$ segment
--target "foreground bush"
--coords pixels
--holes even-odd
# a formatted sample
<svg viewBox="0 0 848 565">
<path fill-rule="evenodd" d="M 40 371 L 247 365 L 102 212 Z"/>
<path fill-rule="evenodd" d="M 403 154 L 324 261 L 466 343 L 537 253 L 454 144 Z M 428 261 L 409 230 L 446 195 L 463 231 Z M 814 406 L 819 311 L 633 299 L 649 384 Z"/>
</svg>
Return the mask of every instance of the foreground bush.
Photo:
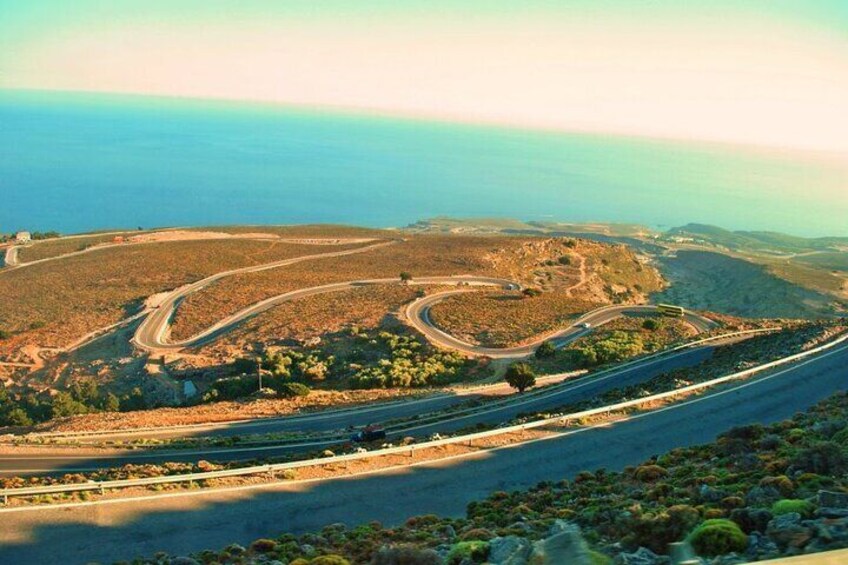
<svg viewBox="0 0 848 565">
<path fill-rule="evenodd" d="M 748 538 L 734 521 L 724 519 L 712 519 L 704 522 L 694 530 L 688 539 L 697 553 L 703 556 L 712 557 L 733 552 L 744 552 L 748 544 Z"/>
<path fill-rule="evenodd" d="M 775 516 L 783 515 L 791 513 L 797 513 L 803 516 L 807 516 L 811 515 L 814 509 L 814 505 L 806 500 L 796 500 L 784 499 L 774 503 L 771 509 L 772 514 Z"/>
<path fill-rule="evenodd" d="M 457 565 L 461 563 L 466 559 L 470 559 L 476 562 L 483 562 L 488 555 L 489 547 L 487 542 L 483 541 L 467 541 L 456 544 L 451 550 L 447 558 L 448 565 Z"/>
<path fill-rule="evenodd" d="M 848 477 L 843 473 L 811 473 L 804 469 L 838 469 L 841 457 L 828 442 L 837 435 L 827 421 L 848 420 L 848 394 L 841 393 L 790 419 L 767 426 L 737 428 L 711 444 L 676 449 L 621 472 L 583 471 L 568 480 L 541 483 L 525 491 L 498 491 L 483 500 L 469 502 L 465 518 L 449 518 L 432 515 L 409 518 L 404 524 L 387 528 L 375 522 L 348 529 L 340 524 L 298 537 L 284 533 L 272 543 L 262 539 L 245 554 L 216 560 L 224 565 L 264 563 L 269 559 L 308 565 L 316 554 L 340 555 L 351 563 L 430 565 L 440 562 L 483 562 L 499 537 L 516 536 L 524 543 L 545 539 L 558 519 L 577 525 L 592 548 L 620 562 L 619 556 L 645 547 L 658 554 L 667 553 L 669 543 L 688 539 L 701 556 L 710 557 L 736 552 L 752 561 L 792 554 L 805 554 L 848 546 L 848 518 L 818 517 L 810 501 L 821 488 L 848 493 Z M 747 449 L 727 449 L 727 442 L 743 442 Z M 24 486 L 1 478 L 0 486 Z M 598 564 L 606 559 L 595 554 Z M 757 547 L 765 547 L 764 554 L 758 553 Z M 789 515 L 798 512 L 801 521 Z"/>
</svg>

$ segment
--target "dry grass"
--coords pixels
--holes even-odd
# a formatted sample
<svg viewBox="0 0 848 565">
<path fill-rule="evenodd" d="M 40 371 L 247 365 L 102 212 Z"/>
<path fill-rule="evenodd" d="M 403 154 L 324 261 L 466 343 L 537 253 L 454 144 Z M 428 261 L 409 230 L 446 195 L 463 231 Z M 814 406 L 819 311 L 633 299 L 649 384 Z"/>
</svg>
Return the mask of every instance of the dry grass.
<svg viewBox="0 0 848 565">
<path fill-rule="evenodd" d="M 359 279 L 397 277 L 401 271 L 410 271 L 414 277 L 467 274 L 497 276 L 548 289 L 568 289 L 580 281 L 580 264 L 584 256 L 589 276 L 578 292 L 570 292 L 583 308 L 587 302 L 597 303 L 608 302 L 613 294 L 620 294 L 622 300 L 640 301 L 644 294 L 660 288 L 662 282 L 656 270 L 639 262 L 627 248 L 582 240 L 505 237 L 498 236 L 417 235 L 395 245 L 352 256 L 323 259 L 258 273 L 251 273 L 228 278 L 215 285 L 188 297 L 180 307 L 175 317 L 172 334 L 175 339 L 185 339 L 201 331 L 219 319 L 261 300 L 300 288 Z M 560 257 L 568 257 L 567 264 L 559 263 Z M 559 323 L 559 314 L 555 314 L 553 323 Z"/>
<path fill-rule="evenodd" d="M 454 295 L 435 305 L 430 311 L 431 320 L 441 329 L 467 342 L 492 347 L 507 347 L 521 344 L 539 336 L 566 327 L 581 314 L 598 307 L 598 303 L 574 299 L 564 292 L 554 291 L 531 298 L 525 298 L 519 293 L 471 292 Z"/>
<path fill-rule="evenodd" d="M 432 321 L 442 329 L 471 343 L 494 347 L 505 347 L 519 345 L 539 336 L 564 328 L 581 314 L 605 304 L 616 302 L 644 302 L 646 294 L 661 289 L 663 282 L 655 269 L 643 263 L 626 247 L 581 240 L 565 245 L 562 240 L 538 240 L 525 245 L 510 264 L 513 270 L 517 269 L 530 274 L 536 286 L 547 291 L 535 298 L 523 298 L 519 293 L 466 293 L 450 297 L 431 309 Z M 585 259 L 585 272 L 582 284 L 574 268 L 581 258 Z M 562 256 L 569 257 L 568 266 L 560 266 L 555 259 Z"/>
<path fill-rule="evenodd" d="M 115 235 L 90 235 L 92 236 L 81 237 L 70 239 L 55 239 L 38 241 L 29 246 L 23 247 L 19 249 L 18 254 L 20 262 L 23 263 L 54 257 L 84 250 L 98 244 L 111 243 L 114 239 Z"/>
<path fill-rule="evenodd" d="M 258 241 L 222 240 L 159 243 L 110 248 L 29 267 L 0 273 L 0 329 L 16 334 L 0 342 L 0 355 L 7 356 L 27 344 L 61 347 L 98 328 L 111 324 L 138 310 L 142 301 L 150 295 L 172 289 L 227 269 L 255 265 L 317 252 L 315 246 Z M 352 246 L 321 246 L 322 253 Z"/>
<path fill-rule="evenodd" d="M 325 284 L 362 279 L 398 277 L 401 271 L 409 271 L 415 276 L 469 274 L 498 274 L 491 262 L 484 256 L 506 245 L 514 244 L 514 240 L 488 237 L 415 236 L 397 244 L 358 254 L 342 257 L 321 259 L 261 272 L 233 276 L 188 297 L 177 312 L 171 334 L 176 340 L 190 337 L 222 318 L 261 300 L 293 290 Z"/>
<path fill-rule="evenodd" d="M 213 343 L 200 348 L 199 353 L 224 361 L 242 352 L 247 345 L 261 346 L 270 345 L 287 340 L 300 340 L 337 332 L 347 327 L 355 326 L 361 329 L 373 329 L 383 324 L 387 316 L 415 298 L 418 288 L 398 284 L 375 287 L 364 287 L 331 294 L 309 296 L 298 300 L 282 304 L 255 317 Z"/>
<path fill-rule="evenodd" d="M 422 393 L 411 389 L 376 389 L 347 391 L 313 390 L 308 396 L 289 399 L 258 399 L 239 401 L 225 401 L 189 407 L 173 408 L 161 408 L 131 412 L 118 412 L 87 414 L 61 420 L 55 420 L 39 427 L 39 431 L 55 432 L 109 430 L 201 424 L 290 415 L 325 408 L 340 408 L 382 401 L 425 396 L 433 392 Z"/>
</svg>

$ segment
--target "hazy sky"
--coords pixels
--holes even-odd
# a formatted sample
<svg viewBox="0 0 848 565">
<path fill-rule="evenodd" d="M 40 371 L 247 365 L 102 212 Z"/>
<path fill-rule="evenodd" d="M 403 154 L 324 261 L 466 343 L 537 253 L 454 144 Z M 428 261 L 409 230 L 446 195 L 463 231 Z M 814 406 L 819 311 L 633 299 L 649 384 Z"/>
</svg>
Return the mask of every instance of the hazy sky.
<svg viewBox="0 0 848 565">
<path fill-rule="evenodd" d="M 0 0 L 0 88 L 100 91 L 277 101 L 296 104 L 341 106 L 437 117 L 498 122 L 575 131 L 594 131 L 726 141 L 848 152 L 848 1 L 844 0 L 653 0 L 520 1 L 362 0 L 113 0 Z"/>
</svg>

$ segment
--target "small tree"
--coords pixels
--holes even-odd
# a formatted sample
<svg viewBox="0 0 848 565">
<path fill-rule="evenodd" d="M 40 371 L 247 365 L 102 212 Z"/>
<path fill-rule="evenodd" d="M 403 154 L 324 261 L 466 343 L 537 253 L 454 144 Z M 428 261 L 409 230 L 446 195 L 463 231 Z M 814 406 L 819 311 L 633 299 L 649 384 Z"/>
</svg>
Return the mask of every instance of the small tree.
<svg viewBox="0 0 848 565">
<path fill-rule="evenodd" d="M 406 271 L 402 271 L 399 276 L 400 280 L 404 283 L 409 283 L 413 278 L 412 274 L 410 272 Z"/>
<path fill-rule="evenodd" d="M 506 382 L 512 387 L 518 390 L 519 393 L 523 393 L 527 389 L 535 385 L 536 381 L 536 376 L 529 364 L 522 362 L 511 364 L 507 370 L 505 376 Z"/>
<path fill-rule="evenodd" d="M 550 341 L 546 340 L 539 345 L 535 351 L 535 357 L 539 359 L 548 358 L 553 357 L 556 353 L 556 348 L 554 344 Z"/>
<path fill-rule="evenodd" d="M 541 295 L 541 291 L 539 289 L 531 287 L 529 287 L 522 290 L 522 293 L 525 297 L 530 298 L 535 297 Z"/>
<path fill-rule="evenodd" d="M 648 318 L 643 321 L 642 327 L 647 330 L 652 331 L 656 331 L 661 327 L 661 323 L 658 319 L 654 318 Z"/>
</svg>

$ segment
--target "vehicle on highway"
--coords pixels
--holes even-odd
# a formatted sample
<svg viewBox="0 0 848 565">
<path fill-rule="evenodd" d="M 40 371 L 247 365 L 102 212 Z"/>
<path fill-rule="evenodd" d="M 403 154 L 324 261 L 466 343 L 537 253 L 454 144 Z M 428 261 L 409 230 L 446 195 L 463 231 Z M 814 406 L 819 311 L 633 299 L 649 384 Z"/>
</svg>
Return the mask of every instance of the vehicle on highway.
<svg viewBox="0 0 848 565">
<path fill-rule="evenodd" d="M 576 327 L 579 327 L 584 329 L 588 329 L 592 327 L 590 322 L 584 322 L 576 325 Z"/>
<path fill-rule="evenodd" d="M 386 432 L 384 428 L 374 425 L 368 425 L 361 430 L 354 433 L 351 437 L 351 441 L 357 443 L 363 443 L 386 439 Z"/>
<path fill-rule="evenodd" d="M 658 304 L 657 309 L 661 314 L 665 316 L 676 317 L 682 317 L 685 315 L 685 311 L 682 307 L 673 305 L 663 304 Z"/>
</svg>

